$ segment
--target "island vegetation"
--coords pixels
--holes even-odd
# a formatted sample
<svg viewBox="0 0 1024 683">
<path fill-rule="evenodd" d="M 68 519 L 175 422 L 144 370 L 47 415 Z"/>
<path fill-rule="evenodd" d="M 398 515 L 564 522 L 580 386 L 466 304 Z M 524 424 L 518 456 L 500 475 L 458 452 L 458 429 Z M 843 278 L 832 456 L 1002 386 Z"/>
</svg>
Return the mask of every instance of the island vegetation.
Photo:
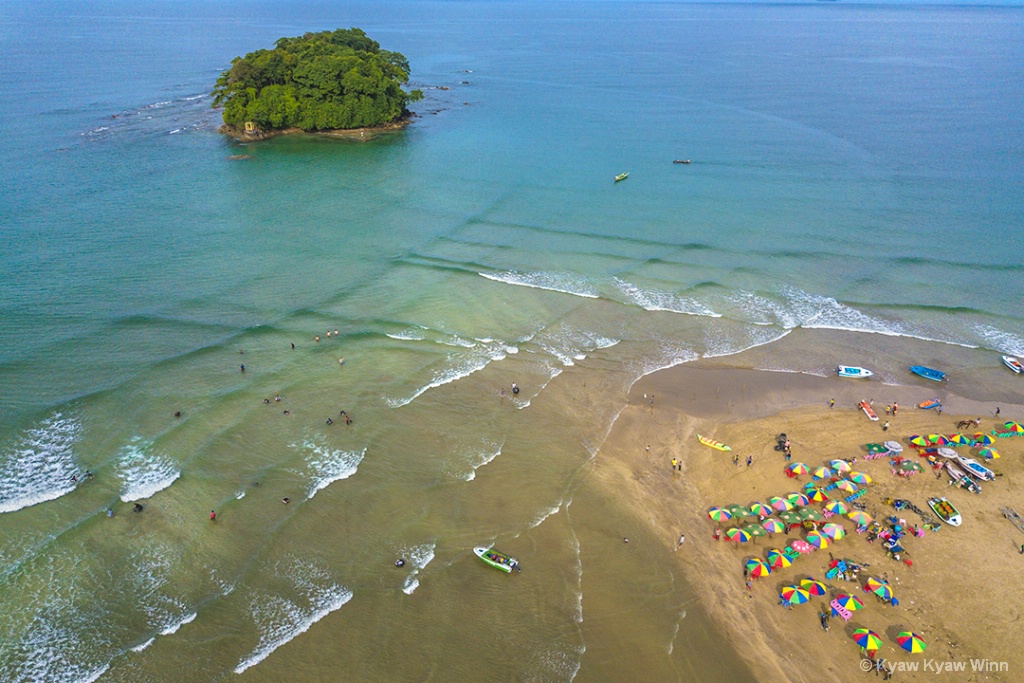
<svg viewBox="0 0 1024 683">
<path fill-rule="evenodd" d="M 393 126 L 407 120 L 410 115 L 406 105 L 423 98 L 421 90 L 404 91 L 402 87 L 409 79 L 409 63 L 403 54 L 382 49 L 359 28 L 305 34 L 300 37 L 278 39 L 273 49 L 262 49 L 234 59 L 231 68 L 221 74 L 215 85 L 213 107 L 223 107 L 224 133 L 257 137 L 289 130 L 319 132 Z"/>
</svg>

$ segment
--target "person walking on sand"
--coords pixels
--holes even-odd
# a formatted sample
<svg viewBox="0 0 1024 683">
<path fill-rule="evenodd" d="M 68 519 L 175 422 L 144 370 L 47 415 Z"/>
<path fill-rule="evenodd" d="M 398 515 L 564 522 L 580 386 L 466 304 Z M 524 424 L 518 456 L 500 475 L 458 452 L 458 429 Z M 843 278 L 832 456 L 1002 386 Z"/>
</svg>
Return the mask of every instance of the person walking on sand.
<svg viewBox="0 0 1024 683">
<path fill-rule="evenodd" d="M 746 466 L 748 467 L 752 465 L 752 456 L 750 455 L 748 455 L 746 462 Z"/>
<path fill-rule="evenodd" d="M 885 421 L 882 426 L 883 431 L 887 431 L 889 427 L 889 421 Z"/>
<path fill-rule="evenodd" d="M 678 466 L 678 461 L 675 457 L 671 461 L 671 469 L 676 470 Z"/>
<path fill-rule="evenodd" d="M 830 409 L 834 408 L 835 403 L 835 399 L 833 397 L 831 400 L 830 398 L 829 407 Z"/>
<path fill-rule="evenodd" d="M 897 413 L 898 409 L 898 404 L 894 402 L 892 405 L 892 415 L 895 417 Z"/>
<path fill-rule="evenodd" d="M 739 458 L 738 454 L 734 454 L 733 457 L 733 461 L 734 465 L 739 466 Z"/>
</svg>

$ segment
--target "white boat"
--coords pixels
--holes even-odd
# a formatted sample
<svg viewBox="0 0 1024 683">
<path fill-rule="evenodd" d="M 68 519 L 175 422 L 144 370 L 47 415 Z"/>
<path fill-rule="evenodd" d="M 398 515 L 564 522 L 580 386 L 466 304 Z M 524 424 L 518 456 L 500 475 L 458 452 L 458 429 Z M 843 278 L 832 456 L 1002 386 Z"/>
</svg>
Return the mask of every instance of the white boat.
<svg viewBox="0 0 1024 683">
<path fill-rule="evenodd" d="M 928 500 L 928 505 L 942 521 L 951 526 L 960 526 L 962 522 L 961 516 L 958 510 L 944 497 L 936 497 Z"/>
<path fill-rule="evenodd" d="M 873 372 L 865 368 L 856 366 L 850 366 L 838 365 L 836 371 L 839 376 L 849 378 L 867 378 L 872 376 Z"/>
<path fill-rule="evenodd" d="M 1004 355 L 1002 358 L 1002 362 L 1015 373 L 1020 374 L 1024 371 L 1024 365 L 1016 358 Z"/>
<path fill-rule="evenodd" d="M 994 472 L 973 459 L 957 455 L 956 460 L 964 469 L 967 473 L 986 481 L 993 481 L 995 477 Z"/>
</svg>

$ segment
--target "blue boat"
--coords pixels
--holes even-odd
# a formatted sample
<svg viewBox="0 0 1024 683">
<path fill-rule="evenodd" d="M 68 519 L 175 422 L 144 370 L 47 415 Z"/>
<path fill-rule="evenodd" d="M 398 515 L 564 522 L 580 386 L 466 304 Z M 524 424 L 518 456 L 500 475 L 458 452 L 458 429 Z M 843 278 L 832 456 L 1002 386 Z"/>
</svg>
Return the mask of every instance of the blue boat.
<svg viewBox="0 0 1024 683">
<path fill-rule="evenodd" d="M 922 366 L 915 366 L 910 366 L 910 371 L 920 376 L 930 380 L 940 382 L 946 380 L 946 373 L 938 370 Z"/>
</svg>

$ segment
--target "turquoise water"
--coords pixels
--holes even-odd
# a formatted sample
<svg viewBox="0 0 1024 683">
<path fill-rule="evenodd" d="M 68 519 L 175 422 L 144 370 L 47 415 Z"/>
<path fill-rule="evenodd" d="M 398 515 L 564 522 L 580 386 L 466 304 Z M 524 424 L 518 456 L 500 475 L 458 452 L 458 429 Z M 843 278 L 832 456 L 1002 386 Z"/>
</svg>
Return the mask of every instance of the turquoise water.
<svg viewBox="0 0 1024 683">
<path fill-rule="evenodd" d="M 631 384 L 646 372 L 701 357 L 729 356 L 805 327 L 876 332 L 878 350 L 838 360 L 819 348 L 773 361 L 773 368 L 825 374 L 838 362 L 872 364 L 884 382 L 903 382 L 912 362 L 940 363 L 964 378 L 1024 349 L 1024 222 L 1023 15 L 1019 7 L 573 3 L 37 3 L 0 3 L 2 179 L 0 183 L 0 597 L 0 679 L 16 680 L 216 680 L 242 674 L 258 680 L 319 680 L 342 665 L 353 680 L 466 679 L 478 664 L 508 668 L 514 678 L 545 680 L 738 679 L 747 675 L 692 610 L 693 595 L 652 544 L 628 558 L 604 551 L 611 540 L 652 536 L 587 476 Z M 408 130 L 365 142 L 291 137 L 245 146 L 221 138 L 207 92 L 231 59 L 291 34 L 354 25 L 411 60 L 414 84 L 427 94 Z M 496 577 L 470 555 L 472 546 L 494 541 L 524 562 L 523 575 Z M 898 357 L 900 340 L 930 341 L 924 359 Z M 613 657 L 624 649 L 639 652 L 640 671 Z M 714 658 L 681 642 L 716 644 Z"/>
</svg>

